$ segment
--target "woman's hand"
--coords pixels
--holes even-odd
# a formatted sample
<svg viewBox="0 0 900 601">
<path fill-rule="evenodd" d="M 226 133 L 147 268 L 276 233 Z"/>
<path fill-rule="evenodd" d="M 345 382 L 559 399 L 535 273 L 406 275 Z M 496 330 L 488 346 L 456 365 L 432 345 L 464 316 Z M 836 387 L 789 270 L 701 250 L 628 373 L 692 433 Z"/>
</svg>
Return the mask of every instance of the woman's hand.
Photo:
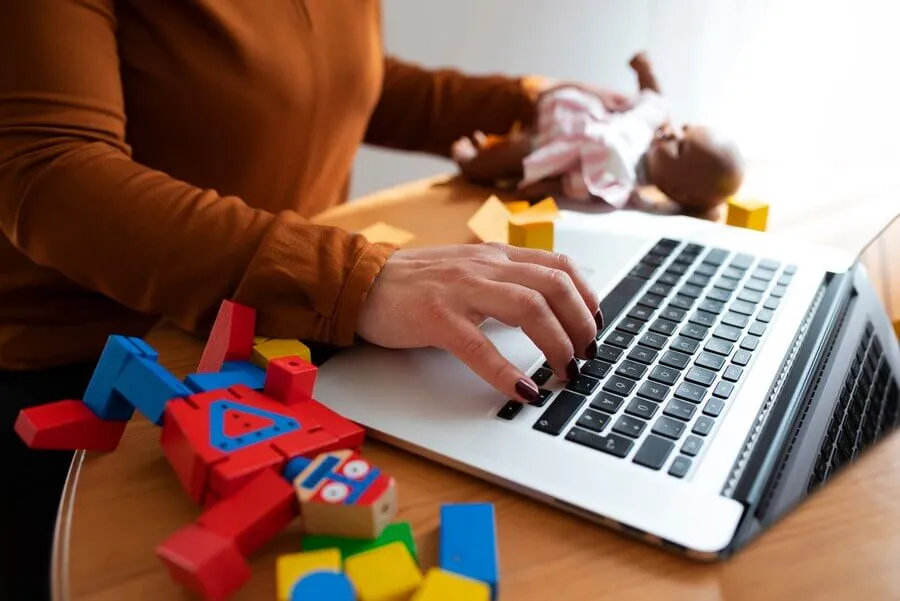
<svg viewBox="0 0 900 601">
<path fill-rule="evenodd" d="M 566 380 L 577 376 L 576 358 L 594 358 L 597 348 L 595 338 L 602 323 L 598 298 L 567 256 L 546 251 L 526 249 L 495 243 L 485 243 L 402 250 L 397 250 L 387 262 L 370 290 L 359 319 L 357 333 L 371 343 L 390 348 L 438 347 L 450 351 L 481 377 L 509 398 L 530 402 L 538 398 L 538 386 L 502 355 L 478 327 L 487 318 L 492 318 L 509 326 L 522 328 L 544 354 L 557 377 Z"/>
</svg>

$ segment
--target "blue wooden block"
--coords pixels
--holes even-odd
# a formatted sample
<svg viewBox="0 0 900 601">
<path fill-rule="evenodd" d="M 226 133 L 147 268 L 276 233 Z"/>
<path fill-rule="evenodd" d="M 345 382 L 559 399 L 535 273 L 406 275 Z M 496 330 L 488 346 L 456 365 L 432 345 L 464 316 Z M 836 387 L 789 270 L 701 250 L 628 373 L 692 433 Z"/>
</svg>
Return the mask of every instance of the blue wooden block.
<svg viewBox="0 0 900 601">
<path fill-rule="evenodd" d="M 263 391 L 265 383 L 265 372 L 256 366 L 248 363 L 249 367 L 232 365 L 230 369 L 226 371 L 223 365 L 223 371 L 217 372 L 193 374 L 188 375 L 184 381 L 186 386 L 196 393 L 205 392 L 227 388 L 234 385 L 241 384 L 258 391 Z"/>
<path fill-rule="evenodd" d="M 115 389 L 123 398 L 152 422 L 157 425 L 161 424 L 166 404 L 173 399 L 190 395 L 194 393 L 165 368 L 154 360 L 146 357 L 132 357 L 126 364 L 116 380 Z"/>
<path fill-rule="evenodd" d="M 266 370 L 249 361 L 231 361 L 223 363 L 221 372 L 238 373 L 244 373 L 245 379 L 242 383 L 255 390 L 262 391 L 265 385 Z"/>
<path fill-rule="evenodd" d="M 145 357 L 154 362 L 158 359 L 158 354 L 140 338 L 113 335 L 109 337 L 83 397 L 83 402 L 99 417 L 106 420 L 121 421 L 130 420 L 135 408 L 114 389 L 117 379 L 131 357 Z"/>
<path fill-rule="evenodd" d="M 441 506 L 440 517 L 439 564 L 442 569 L 486 583 L 490 586 L 492 599 L 497 599 L 499 568 L 494 505 L 490 503 L 472 503 L 470 504 L 446 504 Z"/>
<path fill-rule="evenodd" d="M 357 597 L 355 588 L 346 574 L 339 572 L 316 571 L 307 574 L 297 581 L 291 590 L 291 601 L 356 601 Z"/>
</svg>

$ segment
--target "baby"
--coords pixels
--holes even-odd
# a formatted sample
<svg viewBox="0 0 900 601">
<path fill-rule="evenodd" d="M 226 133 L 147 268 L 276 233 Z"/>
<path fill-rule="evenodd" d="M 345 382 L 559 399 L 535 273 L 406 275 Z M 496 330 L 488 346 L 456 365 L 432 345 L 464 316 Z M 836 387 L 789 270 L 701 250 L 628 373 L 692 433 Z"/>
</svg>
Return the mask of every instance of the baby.
<svg viewBox="0 0 900 601">
<path fill-rule="evenodd" d="M 734 145 L 702 126 L 674 126 L 648 59 L 641 52 L 629 63 L 637 76 L 640 92 L 631 107 L 621 112 L 609 112 L 595 95 L 576 86 L 561 86 L 545 92 L 539 101 L 536 132 L 513 132 L 502 138 L 478 134 L 474 145 L 466 139 L 456 144 L 453 153 L 463 172 L 473 180 L 493 183 L 512 178 L 523 196 L 543 196 L 555 189 L 565 197 L 578 200 L 601 199 L 617 209 L 638 198 L 637 187 L 651 185 L 685 209 L 703 211 L 715 207 L 737 191 L 743 179 L 742 159 Z"/>
</svg>

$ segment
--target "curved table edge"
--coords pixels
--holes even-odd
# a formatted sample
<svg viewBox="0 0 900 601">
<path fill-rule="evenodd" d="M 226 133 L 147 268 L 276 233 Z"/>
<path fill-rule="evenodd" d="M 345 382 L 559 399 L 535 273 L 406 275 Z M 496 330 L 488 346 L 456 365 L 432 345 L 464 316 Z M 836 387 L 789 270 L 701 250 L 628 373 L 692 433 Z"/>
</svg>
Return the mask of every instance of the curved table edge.
<svg viewBox="0 0 900 601">
<path fill-rule="evenodd" d="M 51 595 L 52 601 L 66 601 L 70 598 L 69 591 L 69 547 L 77 484 L 86 453 L 84 450 L 76 450 L 73 456 L 61 496 L 53 539 L 50 572 Z"/>
</svg>

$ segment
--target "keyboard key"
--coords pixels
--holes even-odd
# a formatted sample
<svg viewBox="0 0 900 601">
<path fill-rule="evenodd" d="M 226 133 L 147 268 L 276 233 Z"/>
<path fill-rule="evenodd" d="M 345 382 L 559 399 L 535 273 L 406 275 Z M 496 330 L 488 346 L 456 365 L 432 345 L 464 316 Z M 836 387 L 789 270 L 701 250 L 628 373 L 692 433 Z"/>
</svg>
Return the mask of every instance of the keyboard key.
<svg viewBox="0 0 900 601">
<path fill-rule="evenodd" d="M 605 344 L 599 346 L 598 351 L 596 355 L 596 359 L 600 359 L 614 364 L 621 356 L 623 351 L 617 348 Z"/>
<path fill-rule="evenodd" d="M 678 308 L 670 305 L 663 309 L 660 315 L 663 318 L 671 321 L 678 322 L 682 321 L 686 315 L 686 310 Z"/>
<path fill-rule="evenodd" d="M 676 399 L 672 399 L 667 405 L 663 413 L 672 417 L 688 421 L 692 418 L 696 410 L 696 406 L 690 403 Z"/>
<path fill-rule="evenodd" d="M 729 382 L 724 381 L 720 381 L 716 386 L 713 392 L 713 396 L 724 399 L 728 398 L 732 392 L 734 388 L 734 384 Z"/>
<path fill-rule="evenodd" d="M 765 302 L 763 308 L 772 310 L 777 309 L 780 303 L 780 298 L 770 296 Z"/>
<path fill-rule="evenodd" d="M 751 353 L 745 350 L 741 350 L 736 353 L 732 359 L 732 362 L 738 365 L 742 366 L 746 366 L 749 362 L 751 357 Z"/>
<path fill-rule="evenodd" d="M 722 368 L 725 362 L 725 358 L 721 356 L 704 351 L 699 354 L 695 362 L 696 365 L 712 370 L 717 371 Z"/>
<path fill-rule="evenodd" d="M 599 380 L 604 378 L 609 372 L 612 367 L 610 363 L 598 360 L 587 360 L 581 367 L 581 373 Z"/>
<path fill-rule="evenodd" d="M 777 285 L 786 286 L 790 284 L 792 280 L 792 275 L 785 273 L 776 281 Z"/>
<path fill-rule="evenodd" d="M 632 391 L 635 386 L 635 382 L 631 380 L 623 378 L 619 376 L 612 376 L 603 387 L 603 390 L 626 397 Z"/>
<path fill-rule="evenodd" d="M 755 321 L 750 327 L 748 331 L 751 335 L 762 336 L 766 329 L 766 324 L 759 321 Z"/>
<path fill-rule="evenodd" d="M 739 366 L 732 364 L 727 368 L 723 374 L 723 379 L 728 381 L 735 382 L 739 380 L 743 372 L 743 368 Z"/>
<path fill-rule="evenodd" d="M 684 423 L 665 416 L 660 416 L 656 421 L 651 432 L 676 440 L 682 435 L 686 427 Z"/>
<path fill-rule="evenodd" d="M 605 343 L 617 347 L 625 349 L 630 345 L 634 338 L 634 336 L 620 331 L 614 331 L 610 336 L 606 338 Z"/>
<path fill-rule="evenodd" d="M 732 291 L 736 290 L 738 284 L 736 280 L 720 277 L 714 285 L 716 288 L 720 288 L 725 290 Z"/>
<path fill-rule="evenodd" d="M 703 288 L 701 287 L 689 284 L 684 284 L 678 292 L 678 294 L 694 299 L 699 298 L 703 292 Z"/>
<path fill-rule="evenodd" d="M 668 471 L 668 474 L 677 478 L 683 478 L 688 472 L 691 466 L 691 460 L 683 455 L 678 455 L 673 461 Z"/>
<path fill-rule="evenodd" d="M 665 297 L 670 293 L 672 289 L 672 285 L 661 283 L 656 283 L 650 287 L 647 292 L 651 294 Z"/>
<path fill-rule="evenodd" d="M 685 253 L 689 253 L 695 256 L 695 257 L 699 255 L 705 249 L 702 245 L 694 243 L 689 243 L 691 244 L 687 244 L 684 250 Z"/>
<path fill-rule="evenodd" d="M 714 353 L 725 356 L 727 356 L 733 351 L 734 344 L 725 340 L 712 338 L 705 345 L 705 350 Z"/>
<path fill-rule="evenodd" d="M 685 377 L 686 381 L 705 386 L 710 386 L 716 377 L 715 373 L 709 370 L 697 366 L 693 366 L 688 371 Z"/>
<path fill-rule="evenodd" d="M 698 303 L 697 309 L 718 315 L 723 311 L 725 305 L 721 302 L 707 298 Z"/>
<path fill-rule="evenodd" d="M 612 324 L 618 317 L 624 308 L 629 305 L 634 297 L 646 283 L 642 279 L 629 276 L 626 276 L 600 301 L 600 308 L 605 318 L 607 324 Z"/>
<path fill-rule="evenodd" d="M 639 388 L 637 392 L 637 396 L 645 397 L 657 402 L 663 401 L 670 391 L 668 387 L 664 385 L 650 381 L 645 381 Z"/>
<path fill-rule="evenodd" d="M 718 269 L 715 265 L 707 264 L 703 263 L 695 269 L 694 273 L 706 276 L 711 276 L 715 274 Z"/>
<path fill-rule="evenodd" d="M 682 353 L 674 351 L 666 351 L 660 359 L 661 364 L 681 370 L 685 368 L 690 363 L 690 357 Z"/>
<path fill-rule="evenodd" d="M 777 285 L 771 290 L 770 295 L 776 298 L 782 298 L 786 293 L 786 287 L 781 285 Z"/>
<path fill-rule="evenodd" d="M 646 419 L 652 418 L 659 406 L 655 403 L 650 401 L 638 398 L 633 398 L 624 411 L 627 413 Z"/>
<path fill-rule="evenodd" d="M 636 380 L 640 379 L 647 370 L 646 366 L 630 360 L 625 360 L 620 364 L 615 373 L 622 376 Z"/>
<path fill-rule="evenodd" d="M 736 267 L 732 265 L 726 268 L 722 273 L 721 277 L 726 278 L 732 280 L 741 280 L 745 273 L 745 270 Z"/>
<path fill-rule="evenodd" d="M 744 301 L 738 300 L 733 302 L 730 308 L 731 311 L 744 315 L 752 315 L 756 308 L 754 304 Z"/>
<path fill-rule="evenodd" d="M 594 378 L 580 373 L 577 377 L 569 381 L 566 386 L 566 389 L 586 396 L 592 394 L 599 384 L 599 379 Z"/>
<path fill-rule="evenodd" d="M 679 336 L 674 339 L 671 345 L 672 349 L 688 354 L 693 354 L 699 346 L 699 342 L 683 336 Z"/>
<path fill-rule="evenodd" d="M 552 391 L 545 389 L 541 388 L 539 391 L 539 399 L 528 404 L 537 407 L 543 407 L 552 395 Z"/>
<path fill-rule="evenodd" d="M 710 327 L 714 325 L 716 321 L 716 315 L 708 312 L 698 310 L 690 317 L 689 322 L 700 325 L 706 327 Z"/>
<path fill-rule="evenodd" d="M 769 282 L 765 281 L 755 278 L 751 278 L 745 283 L 744 288 L 746 289 L 759 292 L 764 292 L 768 287 Z"/>
<path fill-rule="evenodd" d="M 714 427 L 715 423 L 711 417 L 705 416 L 700 416 L 696 421 L 692 429 L 692 432 L 699 435 L 704 436 L 708 435 Z"/>
<path fill-rule="evenodd" d="M 624 437 L 613 434 L 609 434 L 605 436 L 601 436 L 579 428 L 573 428 L 566 435 L 565 439 L 615 456 L 623 459 L 630 451 L 634 443 L 630 440 Z"/>
<path fill-rule="evenodd" d="M 707 335 L 709 331 L 709 328 L 693 323 L 688 323 L 680 332 L 681 335 L 697 340 L 703 340 Z"/>
<path fill-rule="evenodd" d="M 724 408 L 725 404 L 724 400 L 717 398 L 711 398 L 704 407 L 703 412 L 706 416 L 707 415 L 714 417 L 718 417 L 721 413 Z"/>
<path fill-rule="evenodd" d="M 651 252 L 647 252 L 649 253 L 642 258 L 641 263 L 653 267 L 657 267 L 662 264 L 665 260 L 665 256 L 657 254 Z"/>
<path fill-rule="evenodd" d="M 665 299 L 661 296 L 657 295 L 645 294 L 637 303 L 654 309 L 659 307 Z"/>
<path fill-rule="evenodd" d="M 742 349 L 751 351 L 756 349 L 759 343 L 760 339 L 759 337 L 750 335 L 746 335 L 740 344 L 740 348 Z"/>
<path fill-rule="evenodd" d="M 667 341 L 666 337 L 660 334 L 652 332 L 648 332 L 639 340 L 639 344 L 657 350 L 661 350 L 665 345 Z"/>
<path fill-rule="evenodd" d="M 518 401 L 510 400 L 497 412 L 497 417 L 507 420 L 513 420 L 520 412 L 524 404 Z"/>
<path fill-rule="evenodd" d="M 769 323 L 774 316 L 774 312 L 770 309 L 762 309 L 757 315 L 756 319 L 760 322 L 765 323 Z"/>
<path fill-rule="evenodd" d="M 668 267 L 667 272 L 668 273 L 676 274 L 680 276 L 685 274 L 689 268 L 688 264 L 676 262 L 672 264 Z"/>
<path fill-rule="evenodd" d="M 553 435 L 558 435 L 581 407 L 585 400 L 584 396 L 565 390 L 563 390 L 542 414 L 533 427 L 536 430 Z"/>
<path fill-rule="evenodd" d="M 674 446 L 672 442 L 656 436 L 648 436 L 635 455 L 633 461 L 638 464 L 658 471 L 665 463 Z"/>
<path fill-rule="evenodd" d="M 784 267 L 783 273 L 790 275 L 791 275 L 795 274 L 797 270 L 797 266 L 792 264 L 790 264 Z"/>
<path fill-rule="evenodd" d="M 622 415 L 613 427 L 613 431 L 636 438 L 640 436 L 646 426 L 646 422 L 627 415 Z"/>
<path fill-rule="evenodd" d="M 616 329 L 631 334 L 636 334 L 640 333 L 646 323 L 639 320 L 627 317 L 617 324 Z"/>
<path fill-rule="evenodd" d="M 760 292 L 744 289 L 738 294 L 737 299 L 744 302 L 755 304 L 759 303 L 763 299 L 763 294 Z"/>
<path fill-rule="evenodd" d="M 722 319 L 722 324 L 738 328 L 744 328 L 749 321 L 749 317 L 729 310 Z"/>
<path fill-rule="evenodd" d="M 650 331 L 669 336 L 674 333 L 677 328 L 677 323 L 665 319 L 659 318 L 650 327 Z"/>
<path fill-rule="evenodd" d="M 693 435 L 689 435 L 686 439 L 681 448 L 681 453 L 693 457 L 697 455 L 702 447 L 703 443 L 703 439 Z"/>
<path fill-rule="evenodd" d="M 722 302 L 726 302 L 730 300 L 732 295 L 731 291 L 718 288 L 711 288 L 707 293 L 707 298 L 717 301 Z"/>
<path fill-rule="evenodd" d="M 731 260 L 731 265 L 740 269 L 746 269 L 750 267 L 753 263 L 754 259 L 752 255 L 742 253 L 737 255 Z"/>
<path fill-rule="evenodd" d="M 648 377 L 652 380 L 668 385 L 673 385 L 678 378 L 680 374 L 676 369 L 660 365 L 656 365 L 651 371 Z"/>
<path fill-rule="evenodd" d="M 771 270 L 776 270 L 780 267 L 780 262 L 776 260 L 772 259 L 765 259 L 761 260 L 758 266 L 761 268 Z"/>
<path fill-rule="evenodd" d="M 577 426 L 596 432 L 602 432 L 611 417 L 598 411 L 587 409 L 579 418 L 576 423 Z"/>
<path fill-rule="evenodd" d="M 694 403 L 699 404 L 704 398 L 707 392 L 705 388 L 686 382 L 682 382 L 677 388 L 675 392 L 675 397 L 687 400 Z"/>
<path fill-rule="evenodd" d="M 661 274 L 657 280 L 657 282 L 669 285 L 673 285 L 677 284 L 680 280 L 679 274 L 667 272 L 662 274 Z"/>
<path fill-rule="evenodd" d="M 703 259 L 703 263 L 709 264 L 717 266 L 721 265 L 729 255 L 728 251 L 721 249 L 711 249 Z"/>
<path fill-rule="evenodd" d="M 752 278 L 758 279 L 766 282 L 770 282 L 774 278 L 774 274 L 772 271 L 761 268 L 757 268 L 751 275 L 751 279 Z"/>
<path fill-rule="evenodd" d="M 604 391 L 601 391 L 597 397 L 590 403 L 590 407 L 613 414 L 617 412 L 624 401 L 624 398 Z"/>
<path fill-rule="evenodd" d="M 670 304 L 671 306 L 685 310 L 689 310 L 692 308 L 694 301 L 692 298 L 680 295 L 677 295 L 671 299 Z"/>
<path fill-rule="evenodd" d="M 703 288 L 708 285 L 711 280 L 712 279 L 708 276 L 701 274 L 695 272 L 687 281 L 686 283 L 692 286 L 696 286 L 702 289 Z"/>
<path fill-rule="evenodd" d="M 655 268 L 651 266 L 642 263 L 635 266 L 629 273 L 629 277 L 637 279 L 646 280 L 652 277 L 653 273 L 655 272 Z"/>
<path fill-rule="evenodd" d="M 636 305 L 627 315 L 629 318 L 638 320 L 647 321 L 649 320 L 653 313 L 653 309 L 640 305 Z"/>
<path fill-rule="evenodd" d="M 539 387 L 544 385 L 550 378 L 554 374 L 551 370 L 544 367 L 540 367 L 532 374 L 531 378 Z"/>
<path fill-rule="evenodd" d="M 659 353 L 658 351 L 641 345 L 639 344 L 632 349 L 628 356 L 630 360 L 650 365 L 654 362 Z"/>
<path fill-rule="evenodd" d="M 731 342 L 737 342 L 741 336 L 741 330 L 731 326 L 721 325 L 712 332 L 714 337 L 730 341 Z"/>
</svg>

